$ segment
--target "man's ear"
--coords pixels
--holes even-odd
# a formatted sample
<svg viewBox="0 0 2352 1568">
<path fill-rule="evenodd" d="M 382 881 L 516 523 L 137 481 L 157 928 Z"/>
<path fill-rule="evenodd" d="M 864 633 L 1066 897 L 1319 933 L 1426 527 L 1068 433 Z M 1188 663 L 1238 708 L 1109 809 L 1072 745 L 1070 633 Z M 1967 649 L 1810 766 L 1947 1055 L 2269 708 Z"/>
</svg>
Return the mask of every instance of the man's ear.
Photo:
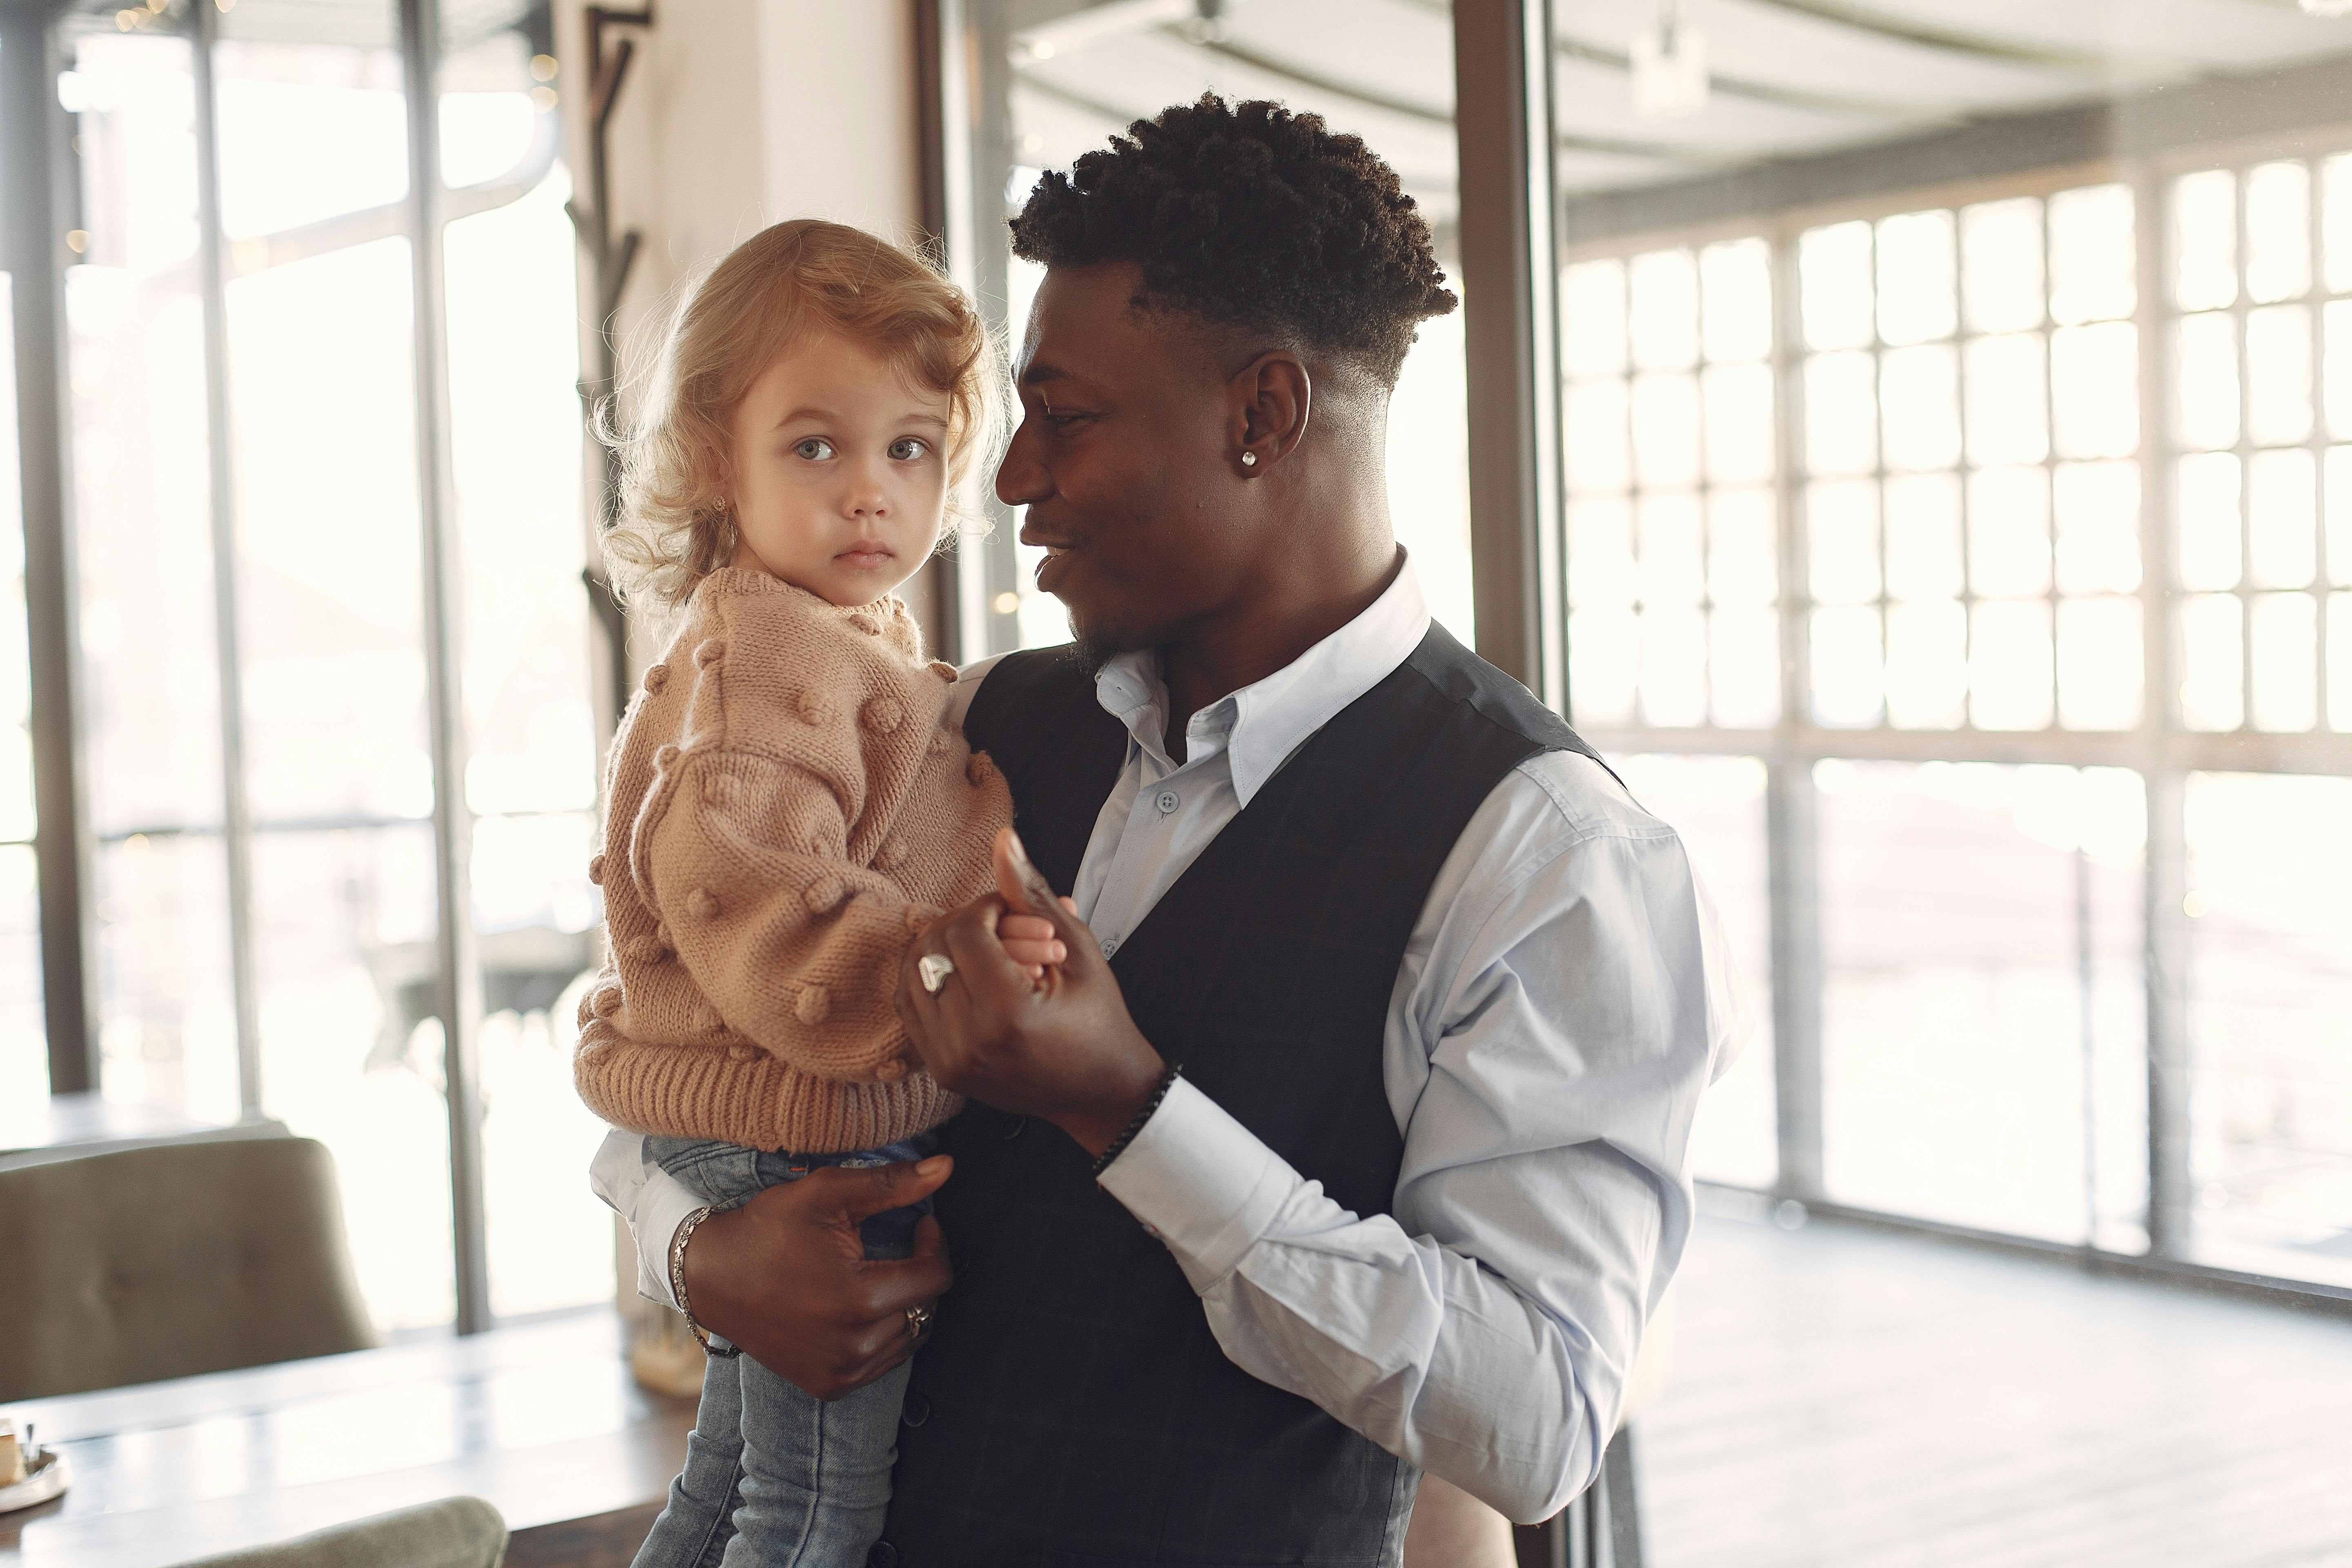
<svg viewBox="0 0 2352 1568">
<path fill-rule="evenodd" d="M 1297 354 L 1284 348 L 1260 353 L 1230 383 L 1232 408 L 1232 462 L 1244 478 L 1264 474 L 1297 447 L 1308 428 L 1313 385 L 1306 366 Z"/>
</svg>

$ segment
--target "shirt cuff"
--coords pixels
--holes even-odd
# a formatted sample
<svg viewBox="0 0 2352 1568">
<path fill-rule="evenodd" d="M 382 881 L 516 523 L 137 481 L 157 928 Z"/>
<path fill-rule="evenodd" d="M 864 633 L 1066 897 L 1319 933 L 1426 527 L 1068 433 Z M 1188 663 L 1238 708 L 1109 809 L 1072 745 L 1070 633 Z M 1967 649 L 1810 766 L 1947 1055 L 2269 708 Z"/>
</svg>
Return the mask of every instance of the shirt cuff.
<svg viewBox="0 0 2352 1568">
<path fill-rule="evenodd" d="M 1142 1129 L 1098 1178 L 1100 1184 L 1169 1247 L 1198 1294 L 1207 1292 L 1232 1274 L 1303 1182 L 1296 1172 L 1206 1094 L 1179 1076 Z"/>
<path fill-rule="evenodd" d="M 639 1256 L 638 1288 L 639 1295 L 674 1309 L 678 1306 L 669 1278 L 668 1256 L 677 1230 L 688 1215 L 706 1205 L 698 1195 L 676 1181 L 649 1182 L 633 1220 Z"/>
</svg>

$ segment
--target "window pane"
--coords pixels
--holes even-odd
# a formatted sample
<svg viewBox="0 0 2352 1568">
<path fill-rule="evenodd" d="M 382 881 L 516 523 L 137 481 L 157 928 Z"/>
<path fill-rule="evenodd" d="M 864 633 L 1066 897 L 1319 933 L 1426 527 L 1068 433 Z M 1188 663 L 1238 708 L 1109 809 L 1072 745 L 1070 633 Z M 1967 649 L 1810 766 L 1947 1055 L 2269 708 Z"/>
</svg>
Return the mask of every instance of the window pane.
<svg viewBox="0 0 2352 1568">
<path fill-rule="evenodd" d="M 1937 344 L 1889 351 L 1884 357 L 1879 371 L 1884 462 L 1890 470 L 1939 469 L 1958 463 L 1960 440 L 1956 355 L 1950 345 Z"/>
<path fill-rule="evenodd" d="M 1739 1057 L 1702 1098 L 1690 1144 L 1691 1171 L 1697 1179 L 1757 1187 L 1769 1186 L 1777 1175 L 1776 1111 L 1773 1084 L 1765 809 L 1766 768 L 1759 760 L 1744 757 L 1639 755 L 1611 758 L 1612 765 L 1648 810 L 1674 826 L 1721 921 L 1746 1036 Z"/>
<path fill-rule="evenodd" d="M 74 508 L 84 707 L 81 721 L 91 834 L 98 1028 L 105 1093 L 210 1120 L 235 1120 L 240 1100 L 226 945 L 221 763 L 208 438 L 201 310 L 193 268 L 196 237 L 191 54 L 183 38 L 109 31 L 72 41 L 81 143 L 82 261 L 66 272 Z"/>
<path fill-rule="evenodd" d="M 2249 297 L 2257 302 L 2297 298 L 2308 290 L 2311 278 L 2310 182 L 2308 166 L 2298 163 L 2276 163 L 2257 166 L 2247 174 L 2245 219 L 2248 242 L 2246 285 Z"/>
<path fill-rule="evenodd" d="M 2138 443 L 2137 338 L 2129 322 L 2114 322 L 2057 331 L 2052 336 L 2052 394 L 2054 447 L 2061 458 L 2106 458 L 2130 455 Z"/>
<path fill-rule="evenodd" d="M 1968 689 L 1968 623 L 1965 610 L 1958 599 L 1895 604 L 1887 610 L 1885 684 L 1889 722 L 1903 728 L 1953 729 L 1962 724 Z"/>
<path fill-rule="evenodd" d="M 1677 249 L 1638 255 L 1630 266 L 1630 335 L 1633 364 L 1644 370 L 1684 369 L 1696 360 L 1698 338 L 1698 282 L 1695 258 L 1689 251 Z"/>
<path fill-rule="evenodd" d="M 2341 895 L 2352 873 L 2352 780 L 2317 777 L 2192 774 L 2188 793 L 2191 1162 L 2196 1198 L 2194 1252 L 2205 1260 L 2267 1273 L 2352 1283 L 2342 1238 L 2352 1232 L 2352 902 Z"/>
<path fill-rule="evenodd" d="M 2192 589 L 2220 589 L 2236 586 L 2242 572 L 2240 474 L 2238 458 L 2223 453 L 2183 458 L 2178 468 L 2179 543 L 2176 564 L 2180 586 Z"/>
<path fill-rule="evenodd" d="M 1978 602 L 1971 616 L 1970 659 L 1971 718 L 1976 727 L 1995 730 L 2040 729 L 2052 723 L 2053 667 L 2050 605 L 2044 601 L 1995 601 Z"/>
<path fill-rule="evenodd" d="M 2128 185 L 2107 184 L 2060 192 L 2050 199 L 2049 211 L 2052 286 L 2051 318 L 2068 326 L 2095 321 L 2117 321 L 2129 317 L 2137 307 L 2134 198 Z"/>
<path fill-rule="evenodd" d="M 1779 720 L 1780 686 L 1778 618 L 1771 611 L 1743 608 L 1718 609 L 1710 616 L 1710 676 L 1713 723 L 1728 728 L 1763 728 Z"/>
<path fill-rule="evenodd" d="M 1779 571 L 1772 492 L 1757 488 L 1715 490 L 1709 500 L 1709 596 L 1717 605 L 1768 605 L 1777 598 Z"/>
<path fill-rule="evenodd" d="M 1641 617 L 1641 716 L 1645 724 L 1679 727 L 1704 723 L 1707 710 L 1706 622 L 1697 606 L 1672 605 L 1661 608 L 1645 608 Z"/>
<path fill-rule="evenodd" d="M 1958 596 L 1964 589 L 1960 543 L 1960 487 L 1957 478 L 1947 473 L 1892 479 L 1885 486 L 1885 550 L 1887 594 L 1899 600 Z"/>
<path fill-rule="evenodd" d="M 2246 327 L 2248 405 L 2247 425 L 2249 438 L 2259 444 L 2277 444 L 2305 439 L 2311 427 L 2312 326 L 2307 310 L 2300 306 L 2277 306 L 2249 312 Z"/>
<path fill-rule="evenodd" d="M 597 904 L 585 873 L 596 836 L 597 756 L 583 504 L 575 237 L 565 210 L 570 181 L 553 161 L 558 128 L 530 70 L 531 46 L 521 30 L 495 31 L 443 63 L 440 78 L 444 167 L 452 181 L 510 179 L 527 188 L 520 199 L 456 221 L 446 234 L 452 461 L 467 581 L 497 588 L 466 595 L 467 804 L 481 816 L 474 828 L 470 882 L 486 1014 L 477 1041 L 484 1103 L 483 1163 L 492 1310 L 502 1317 L 611 1300 L 614 1286 L 610 1215 L 577 1178 L 605 1131 L 572 1088 L 573 1010 L 566 991 L 594 967 Z"/>
<path fill-rule="evenodd" d="M 1876 237 L 1877 327 L 1879 338 L 1889 344 L 1916 343 L 1951 336 L 1956 323 L 1954 221 L 1949 210 L 1935 210 L 1890 217 L 1878 223 Z"/>
<path fill-rule="evenodd" d="M 1588 727 L 1626 724 L 1632 721 L 1634 705 L 1640 627 L 1631 609 L 1601 607 L 1571 611 L 1568 623 L 1568 646 L 1570 660 L 1570 715 L 1575 723 Z"/>
<path fill-rule="evenodd" d="M 1616 490 L 1627 487 L 1631 474 L 1626 383 L 1613 379 L 1573 384 L 1568 391 L 1564 414 L 1566 472 L 1571 490 Z"/>
<path fill-rule="evenodd" d="M 2210 170 L 2181 177 L 2173 184 L 2172 197 L 2174 253 L 2177 258 L 2173 301 L 2183 310 L 2209 310 L 2230 305 L 2237 299 L 2237 286 L 2235 178 L 2228 170 Z"/>
<path fill-rule="evenodd" d="M 1645 608 L 1662 606 L 1696 606 L 1704 593 L 1704 563 L 1700 509 L 1696 496 L 1685 492 L 1643 497 L 1639 509 L 1640 547 L 1638 579 L 1639 596 Z"/>
<path fill-rule="evenodd" d="M 2309 450 L 2296 449 L 2257 453 L 2248 467 L 2248 563 L 2251 584 L 2260 587 L 2305 587 L 2315 576 L 2317 535 L 2314 460 Z"/>
<path fill-rule="evenodd" d="M 1609 259 L 1570 265 L 1563 270 L 1562 314 L 1565 335 L 1563 356 L 1567 372 L 1572 375 L 1612 374 L 1622 372 L 1626 364 L 1626 280 L 1623 262 Z"/>
<path fill-rule="evenodd" d="M 2352 300 L 2330 301 L 2324 309 L 2325 338 L 2323 366 L 2323 389 L 2329 436 L 2340 438 L 2352 434 Z"/>
<path fill-rule="evenodd" d="M 1619 497 L 1579 500 L 1570 507 L 1568 535 L 1568 592 L 1571 608 L 1629 606 L 1637 596 L 1632 525 L 1633 511 L 1627 502 Z"/>
<path fill-rule="evenodd" d="M 2116 596 L 2063 600 L 2057 607 L 2059 716 L 2064 728 L 2085 730 L 2125 730 L 2139 723 L 2144 677 L 2141 606 L 2138 600 Z"/>
<path fill-rule="evenodd" d="M 1807 492 L 1807 529 L 1811 537 L 1811 593 L 1816 604 L 1859 603 L 1879 596 L 1878 486 L 1865 480 L 1814 484 Z"/>
<path fill-rule="evenodd" d="M 2015 596 L 2046 594 L 2052 581 L 2048 479 L 2041 468 L 1989 469 L 1969 476 L 1970 586 L 1978 595 Z"/>
<path fill-rule="evenodd" d="M 2352 292 L 2352 155 L 2340 154 L 2327 159 L 2324 162 L 2323 232 L 2326 286 L 2330 293 Z"/>
<path fill-rule="evenodd" d="M 1825 608 L 1812 612 L 1811 651 L 1814 720 L 1824 726 L 1854 728 L 1874 725 L 1881 719 L 1883 655 L 1879 613 L 1872 608 Z"/>
<path fill-rule="evenodd" d="M 2316 723 L 2318 660 L 2316 599 L 2306 594 L 2269 594 L 2253 596 L 2251 606 L 2252 726 L 2260 731 L 2306 731 Z"/>
<path fill-rule="evenodd" d="M 1717 483 L 1769 479 L 1776 467 L 1771 367 L 1759 363 L 1712 366 L 1704 373 L 1708 479 Z"/>
<path fill-rule="evenodd" d="M 1645 488 L 1692 484 L 1698 477 L 1700 421 L 1696 378 L 1686 374 L 1643 374 L 1633 380 L 1633 419 L 1635 478 Z"/>
<path fill-rule="evenodd" d="M 1769 246 L 1759 237 L 1710 245 L 1701 254 L 1701 272 L 1704 295 L 1705 356 L 1715 362 L 1760 360 L 1769 355 L 1773 340 L 1772 300 Z"/>
<path fill-rule="evenodd" d="M 2192 730 L 2221 731 L 2234 731 L 2244 721 L 2242 604 L 2235 595 L 2215 594 L 2193 596 L 2179 602 L 2179 623 L 2184 664 L 2180 696 L 2182 721 Z"/>
<path fill-rule="evenodd" d="M 1822 354 L 1807 360 L 1804 372 L 1805 447 L 1809 471 L 1823 475 L 1866 472 L 1877 467 L 1876 422 L 1876 361 L 1868 353 Z"/>
<path fill-rule="evenodd" d="M 2055 567 L 2057 586 L 2064 593 L 2131 592 L 2138 588 L 2141 575 L 2139 476 L 2136 466 L 2121 463 L 2058 465 L 2053 475 L 2053 505 L 2056 518 Z"/>
<path fill-rule="evenodd" d="M 2325 458 L 2326 549 L 2328 582 L 2335 586 L 2352 586 L 2352 447 L 2330 447 Z"/>
<path fill-rule="evenodd" d="M 2326 679 L 2330 728 L 2340 733 L 2352 733 L 2352 594 L 2336 594 L 2329 596 L 2326 629 L 2328 658 Z"/>
<path fill-rule="evenodd" d="M 1857 347 L 1870 343 L 1874 334 L 1872 226 L 1855 221 L 1807 231 L 1799 241 L 1800 298 L 1806 343 L 1814 350 Z"/>
<path fill-rule="evenodd" d="M 2113 770 L 1830 762 L 1813 769 L 1822 797 L 1824 1135 L 1828 1187 L 1842 1202 L 2053 1239 L 2080 1240 L 2089 1232 L 2094 1205 L 2103 1215 L 2132 1214 L 2134 1162 L 2144 1161 L 2144 1092 L 2139 1088 L 2139 865 L 2146 813 L 2136 775 Z M 2084 1173 L 2095 1163 L 2101 1179 L 2095 1193 Z"/>
<path fill-rule="evenodd" d="M 1976 340 L 1967 349 L 1968 444 L 1969 460 L 1981 464 L 2039 462 L 2048 454 L 2049 431 L 2043 341 L 2039 334 L 2014 334 Z"/>
<path fill-rule="evenodd" d="M 2233 318 L 2219 313 L 2188 317 L 2179 323 L 2178 373 L 2179 392 L 2178 435 L 2186 447 L 2209 449 L 2227 448 L 2236 444 L 2240 426 L 2237 326 Z"/>
<path fill-rule="evenodd" d="M 1968 325 L 1976 332 L 2016 331 L 2040 325 L 2044 317 L 2042 205 L 2030 197 L 1970 205 L 1961 214 L 1962 279 Z"/>
</svg>

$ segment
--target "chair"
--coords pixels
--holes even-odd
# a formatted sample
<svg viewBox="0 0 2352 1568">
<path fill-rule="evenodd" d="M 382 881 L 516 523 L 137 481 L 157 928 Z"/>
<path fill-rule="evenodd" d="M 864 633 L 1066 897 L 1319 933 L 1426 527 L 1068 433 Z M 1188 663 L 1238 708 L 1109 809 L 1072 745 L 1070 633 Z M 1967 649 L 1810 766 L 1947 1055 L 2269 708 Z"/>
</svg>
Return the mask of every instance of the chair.
<svg viewBox="0 0 2352 1568">
<path fill-rule="evenodd" d="M 293 1137 L 158 1144 L 99 1153 L 20 1156 L 0 1163 L 0 1257 L 9 1259 L 7 1286 L 0 1291 L 0 1402 L 44 1397 L 372 1347 L 377 1342 L 350 1262 L 331 1155 L 318 1142 Z"/>
<path fill-rule="evenodd" d="M 1647 1323 L 1625 1391 L 1618 1428 L 1604 1453 L 1601 1477 L 1561 1514 L 1539 1525 L 1515 1527 L 1488 1506 L 1435 1476 L 1423 1476 L 1403 1548 L 1402 1568 L 1641 1568 L 1641 1546 L 1633 1462 L 1632 1420 L 1663 1386 L 1671 1363 L 1675 1297 L 1670 1289 Z"/>
<path fill-rule="evenodd" d="M 278 1543 L 202 1558 L 181 1568 L 499 1568 L 508 1544 L 508 1528 L 495 1507 L 478 1497 L 455 1497 L 339 1525 Z"/>
</svg>

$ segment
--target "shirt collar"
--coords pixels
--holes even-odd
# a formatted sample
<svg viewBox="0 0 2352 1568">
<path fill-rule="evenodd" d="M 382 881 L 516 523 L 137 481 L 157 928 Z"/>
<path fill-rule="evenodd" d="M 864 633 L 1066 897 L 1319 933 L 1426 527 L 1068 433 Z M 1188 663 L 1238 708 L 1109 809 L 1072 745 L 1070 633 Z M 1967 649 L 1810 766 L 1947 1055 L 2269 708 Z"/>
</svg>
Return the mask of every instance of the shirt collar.
<svg viewBox="0 0 2352 1568">
<path fill-rule="evenodd" d="M 1427 634 L 1431 617 L 1409 557 L 1383 593 L 1358 616 L 1309 648 L 1291 664 L 1205 708 L 1188 723 L 1188 741 L 1223 737 L 1237 801 L 1243 808 L 1305 740 L 1408 659 Z M 1155 650 L 1118 654 L 1103 667 L 1097 678 L 1098 702 L 1127 727 L 1134 742 L 1155 753 L 1161 748 L 1167 700 Z M 1188 755 L 1209 754 L 1210 747 L 1189 746 Z"/>
</svg>

